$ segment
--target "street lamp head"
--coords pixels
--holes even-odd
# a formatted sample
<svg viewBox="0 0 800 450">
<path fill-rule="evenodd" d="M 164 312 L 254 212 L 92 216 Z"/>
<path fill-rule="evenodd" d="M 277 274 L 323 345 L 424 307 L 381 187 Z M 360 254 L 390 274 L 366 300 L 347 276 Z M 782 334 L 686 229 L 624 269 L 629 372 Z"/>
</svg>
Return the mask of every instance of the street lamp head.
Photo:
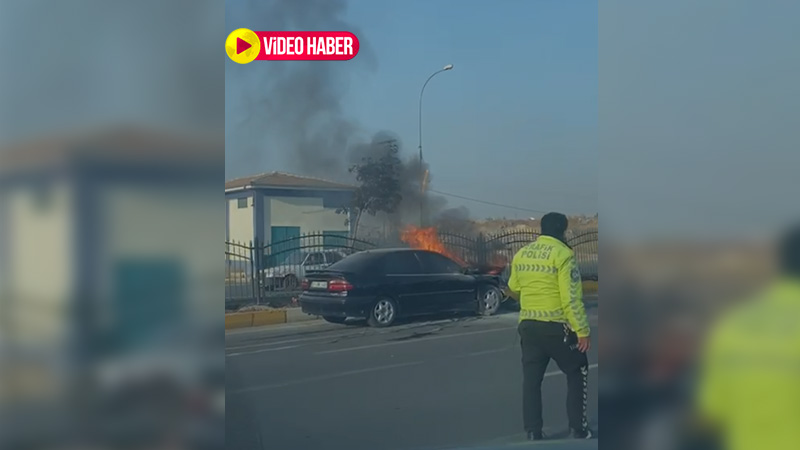
<svg viewBox="0 0 800 450">
<path fill-rule="evenodd" d="M 449 64 L 445 66 L 444 66 L 443 70 L 449 70 L 453 69 L 453 64 Z"/>
</svg>

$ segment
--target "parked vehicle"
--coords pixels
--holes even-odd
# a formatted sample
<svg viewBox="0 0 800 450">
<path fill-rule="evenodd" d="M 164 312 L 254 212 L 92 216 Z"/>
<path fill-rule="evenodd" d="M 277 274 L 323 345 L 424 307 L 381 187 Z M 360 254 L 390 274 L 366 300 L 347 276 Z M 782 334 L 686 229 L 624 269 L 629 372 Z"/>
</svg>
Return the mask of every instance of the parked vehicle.
<svg viewBox="0 0 800 450">
<path fill-rule="evenodd" d="M 304 251 L 300 252 L 290 252 L 280 264 L 262 270 L 262 283 L 268 289 L 277 289 L 281 288 L 289 290 L 293 290 L 300 287 L 300 281 L 304 278 L 307 271 L 319 270 L 327 267 L 334 263 L 338 262 L 346 256 L 343 252 L 335 251 Z"/>
<path fill-rule="evenodd" d="M 500 288 L 500 278 L 495 275 L 484 274 L 474 269 L 469 269 L 438 253 L 423 250 L 407 249 L 380 249 L 360 252 L 349 256 L 323 270 L 308 272 L 302 286 L 303 292 L 299 300 L 303 311 L 309 314 L 318 315 L 333 323 L 344 323 L 348 317 L 367 319 L 370 325 L 377 327 L 387 327 L 395 323 L 398 318 L 448 312 L 469 312 L 490 315 L 497 311 L 504 296 Z"/>
</svg>

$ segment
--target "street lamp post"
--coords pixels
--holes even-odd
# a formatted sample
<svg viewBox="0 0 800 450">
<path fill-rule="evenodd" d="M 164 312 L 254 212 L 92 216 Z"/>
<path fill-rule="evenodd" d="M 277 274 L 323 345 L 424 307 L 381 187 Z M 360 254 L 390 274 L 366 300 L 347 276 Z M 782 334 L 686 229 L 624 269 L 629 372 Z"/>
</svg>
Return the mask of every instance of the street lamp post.
<svg viewBox="0 0 800 450">
<path fill-rule="evenodd" d="M 448 64 L 441 69 L 431 74 L 423 85 L 420 93 L 419 104 L 419 156 L 421 189 L 420 204 L 420 225 L 421 227 L 425 226 L 424 218 L 425 186 L 424 186 L 426 179 L 423 163 L 422 136 L 422 105 L 424 90 L 430 80 L 439 73 L 453 69 L 453 64 Z"/>
</svg>

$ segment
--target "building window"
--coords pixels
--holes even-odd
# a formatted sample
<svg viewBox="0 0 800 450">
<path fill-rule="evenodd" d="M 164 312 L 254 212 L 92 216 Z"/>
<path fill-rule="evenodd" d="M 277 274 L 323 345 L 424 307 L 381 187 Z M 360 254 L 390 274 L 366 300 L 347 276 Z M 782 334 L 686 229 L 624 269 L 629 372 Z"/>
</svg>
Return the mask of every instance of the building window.
<svg viewBox="0 0 800 450">
<path fill-rule="evenodd" d="M 163 332 L 178 320 L 185 316 L 183 300 L 189 289 L 186 283 L 186 270 L 181 261 L 167 258 L 133 258 L 118 260 L 113 266 L 112 306 L 116 323 L 107 338 L 117 346 L 130 348 L 147 343 L 148 338 L 155 333 Z"/>
<path fill-rule="evenodd" d="M 239 209 L 247 208 L 248 206 L 248 198 L 239 198 L 237 201 L 237 205 Z"/>
</svg>

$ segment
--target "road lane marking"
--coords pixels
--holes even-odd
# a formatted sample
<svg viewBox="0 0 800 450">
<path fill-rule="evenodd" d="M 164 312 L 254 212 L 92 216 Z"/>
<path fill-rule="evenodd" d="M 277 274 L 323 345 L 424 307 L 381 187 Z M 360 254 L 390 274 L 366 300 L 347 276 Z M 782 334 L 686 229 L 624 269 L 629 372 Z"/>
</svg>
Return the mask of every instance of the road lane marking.
<svg viewBox="0 0 800 450">
<path fill-rule="evenodd" d="M 447 323 L 445 320 L 438 322 L 430 322 L 422 324 L 415 324 L 408 326 L 400 326 L 387 329 L 377 329 L 365 328 L 360 331 L 351 327 L 342 328 L 337 330 L 333 329 L 330 331 L 340 331 L 345 333 L 337 334 L 331 334 L 324 336 L 319 336 L 285 340 L 270 342 L 268 336 L 263 342 L 241 345 L 228 346 L 225 350 L 238 350 L 250 348 L 269 347 L 277 345 L 301 342 L 310 342 L 322 340 L 330 340 L 334 342 L 338 342 L 347 339 L 355 339 L 365 337 L 388 335 L 399 333 L 408 330 L 414 330 L 420 328 L 429 328 Z M 432 329 L 436 331 L 442 331 L 441 327 Z"/>
<path fill-rule="evenodd" d="M 559 375 L 563 375 L 563 372 L 559 371 L 547 372 L 544 376 L 545 378 Z M 588 367 L 590 370 L 598 367 L 598 363 L 594 363 L 596 364 L 590 364 Z"/>
<path fill-rule="evenodd" d="M 356 339 L 366 337 L 390 335 L 412 330 L 429 328 L 436 332 L 446 329 L 455 329 L 450 327 L 443 328 L 435 326 L 446 324 L 451 321 L 430 322 L 422 324 L 413 324 L 409 326 L 400 326 L 387 329 L 378 329 L 378 330 L 366 328 L 360 331 L 350 327 L 330 331 L 340 331 L 345 332 L 340 334 L 331 334 L 324 336 L 320 336 L 283 340 L 271 342 L 268 337 L 263 342 L 240 345 L 227 346 L 225 350 L 239 350 L 251 348 L 259 348 L 270 347 L 278 345 L 302 342 L 309 342 L 325 340 L 329 340 L 335 343 L 348 339 Z"/>
<path fill-rule="evenodd" d="M 227 350 L 236 350 L 250 348 L 264 347 L 301 342 L 306 342 L 330 339 L 328 340 L 333 340 L 351 337 L 360 337 L 362 334 L 357 333 L 353 334 L 348 334 L 342 336 L 338 335 L 320 336 L 307 338 L 283 340 L 284 341 L 264 342 L 256 344 L 243 345 L 239 346 L 226 347 Z"/>
<path fill-rule="evenodd" d="M 332 379 L 357 375 L 367 373 L 419 365 L 425 363 L 423 361 L 410 362 L 388 365 L 336 373 L 301 379 L 297 379 L 285 382 L 258 386 L 234 390 L 230 393 L 237 394 L 247 393 L 256 391 L 274 389 L 313 382 L 324 381 Z"/>
<path fill-rule="evenodd" d="M 226 353 L 226 358 L 229 357 L 240 356 L 268 352 L 284 350 L 300 347 L 300 345 L 294 345 L 292 346 L 288 346 L 264 349 L 251 351 L 231 353 Z"/>
<path fill-rule="evenodd" d="M 455 356 L 458 358 L 462 358 L 478 356 L 497 353 L 500 353 L 516 349 L 516 347 L 506 347 L 504 348 L 494 349 L 482 351 L 473 352 L 462 355 Z"/>
<path fill-rule="evenodd" d="M 508 331 L 517 327 L 504 327 L 502 328 L 495 328 L 470 332 L 446 335 L 426 337 L 395 342 L 387 342 L 354 347 L 316 352 L 315 354 L 318 355 L 332 354 L 353 351 L 375 348 L 378 348 L 386 346 L 398 345 L 428 341 L 460 337 L 464 336 L 482 334 L 500 331 Z"/>
</svg>

